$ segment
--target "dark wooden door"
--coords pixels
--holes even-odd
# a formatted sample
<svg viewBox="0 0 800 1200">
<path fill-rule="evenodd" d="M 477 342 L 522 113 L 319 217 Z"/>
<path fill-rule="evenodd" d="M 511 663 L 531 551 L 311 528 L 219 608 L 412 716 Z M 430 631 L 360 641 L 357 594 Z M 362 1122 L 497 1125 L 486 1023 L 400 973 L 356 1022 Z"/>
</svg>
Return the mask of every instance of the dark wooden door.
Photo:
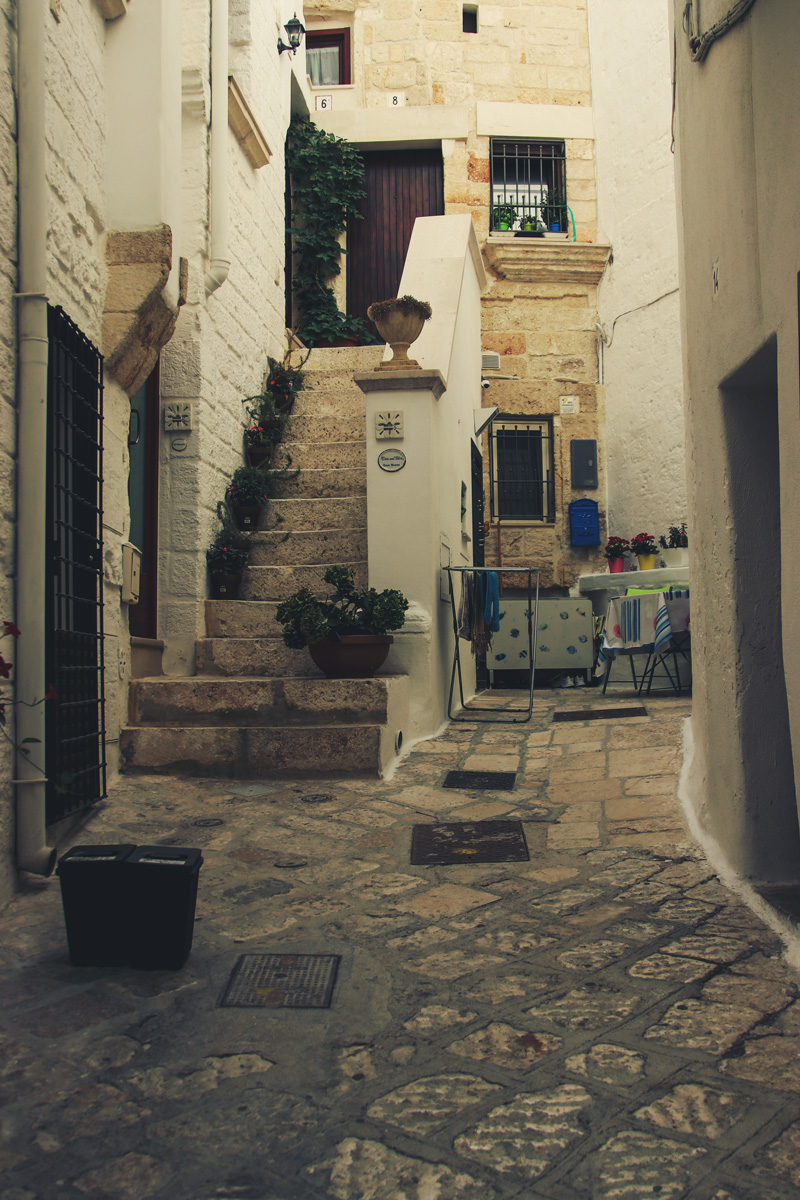
<svg viewBox="0 0 800 1200">
<path fill-rule="evenodd" d="M 364 152 L 366 194 L 360 206 L 364 219 L 351 222 L 348 240 L 349 251 L 347 269 L 348 313 L 366 320 L 366 310 L 372 302 L 396 296 L 415 219 L 419 216 L 444 215 L 443 166 L 440 149 Z"/>
</svg>

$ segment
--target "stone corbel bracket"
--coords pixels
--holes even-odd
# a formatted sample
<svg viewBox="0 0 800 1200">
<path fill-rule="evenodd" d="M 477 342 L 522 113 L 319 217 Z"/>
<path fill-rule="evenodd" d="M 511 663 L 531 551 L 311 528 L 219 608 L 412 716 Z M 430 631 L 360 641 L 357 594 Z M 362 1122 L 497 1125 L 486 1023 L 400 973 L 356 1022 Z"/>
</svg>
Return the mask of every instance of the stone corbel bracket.
<svg viewBox="0 0 800 1200">
<path fill-rule="evenodd" d="M 601 280 L 608 261 L 611 247 L 607 245 L 555 242 L 511 238 L 507 240 L 487 241 L 483 249 L 484 257 L 497 275 L 512 281 L 548 283 L 574 283 L 596 286 Z"/>
<path fill-rule="evenodd" d="M 173 335 L 180 305 L 185 302 L 188 278 L 188 262 L 180 259 L 179 297 L 177 308 L 169 304 L 163 292 L 172 267 L 172 234 L 169 225 L 163 224 L 151 229 L 108 232 L 106 243 L 106 260 L 108 276 L 103 323 L 104 369 L 130 394 L 134 393 L 151 372 L 161 350 Z"/>
</svg>

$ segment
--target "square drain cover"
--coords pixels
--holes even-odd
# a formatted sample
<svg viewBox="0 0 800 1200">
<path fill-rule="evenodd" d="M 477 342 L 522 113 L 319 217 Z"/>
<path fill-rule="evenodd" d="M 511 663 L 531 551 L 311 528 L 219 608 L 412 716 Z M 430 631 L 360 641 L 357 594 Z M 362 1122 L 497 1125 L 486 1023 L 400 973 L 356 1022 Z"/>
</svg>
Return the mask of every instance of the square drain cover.
<svg viewBox="0 0 800 1200">
<path fill-rule="evenodd" d="M 339 955 L 277 954 L 243 954 L 239 959 L 231 975 L 221 1006 L 236 1007 L 283 1008 L 329 1008 L 340 960 Z"/>
<path fill-rule="evenodd" d="M 648 715 L 645 707 L 639 706 L 637 707 L 624 707 L 613 709 L 593 709 L 555 712 L 552 719 L 555 722 L 598 720 L 613 720 L 631 717 L 639 717 Z"/>
<path fill-rule="evenodd" d="M 486 821 L 417 825 L 413 826 L 410 863 L 418 865 L 441 865 L 461 863 L 481 863 L 530 861 L 522 821 Z"/>
<path fill-rule="evenodd" d="M 468 771 L 449 771 L 442 786 L 446 788 L 455 788 L 467 790 L 496 790 L 509 791 L 513 789 L 516 777 L 515 772 L 502 772 Z"/>
</svg>

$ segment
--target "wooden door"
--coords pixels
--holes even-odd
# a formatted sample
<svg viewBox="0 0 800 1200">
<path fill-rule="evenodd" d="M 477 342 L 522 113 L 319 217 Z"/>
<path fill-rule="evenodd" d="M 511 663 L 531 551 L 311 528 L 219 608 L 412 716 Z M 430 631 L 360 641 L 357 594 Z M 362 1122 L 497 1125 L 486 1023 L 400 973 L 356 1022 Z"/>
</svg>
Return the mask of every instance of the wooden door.
<svg viewBox="0 0 800 1200">
<path fill-rule="evenodd" d="M 374 151 L 364 153 L 366 196 L 360 206 L 364 219 L 352 221 L 349 229 L 347 273 L 348 313 L 366 320 L 366 310 L 373 301 L 396 297 L 414 222 L 417 216 L 444 215 L 442 156 L 439 149 Z"/>
</svg>

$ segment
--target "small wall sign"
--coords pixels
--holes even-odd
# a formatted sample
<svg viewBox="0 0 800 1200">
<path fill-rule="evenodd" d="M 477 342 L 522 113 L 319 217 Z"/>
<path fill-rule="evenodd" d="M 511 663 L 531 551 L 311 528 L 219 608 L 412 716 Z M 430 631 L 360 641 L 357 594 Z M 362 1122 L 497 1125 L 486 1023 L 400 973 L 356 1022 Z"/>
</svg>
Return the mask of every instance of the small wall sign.
<svg viewBox="0 0 800 1200">
<path fill-rule="evenodd" d="M 390 411 L 388 412 L 376 412 L 375 417 L 375 431 L 377 439 L 402 439 L 404 435 L 403 411 Z"/>
<path fill-rule="evenodd" d="M 192 421 L 192 406 L 190 402 L 169 402 L 164 405 L 163 412 L 163 424 L 165 432 L 191 431 L 193 426 Z"/>
<path fill-rule="evenodd" d="M 405 106 L 405 92 L 395 92 L 387 95 L 387 106 L 395 108 Z"/>
<path fill-rule="evenodd" d="M 315 107 L 316 111 L 327 111 L 332 110 L 333 104 L 333 94 L 317 94 L 315 98 Z"/>
<path fill-rule="evenodd" d="M 560 415 L 576 415 L 579 411 L 579 396 L 562 396 L 560 399 Z"/>
<path fill-rule="evenodd" d="M 378 459 L 378 464 L 381 469 L 387 472 L 392 473 L 399 471 L 406 465 L 406 456 L 403 451 L 396 449 L 386 449 L 379 454 Z"/>
</svg>

